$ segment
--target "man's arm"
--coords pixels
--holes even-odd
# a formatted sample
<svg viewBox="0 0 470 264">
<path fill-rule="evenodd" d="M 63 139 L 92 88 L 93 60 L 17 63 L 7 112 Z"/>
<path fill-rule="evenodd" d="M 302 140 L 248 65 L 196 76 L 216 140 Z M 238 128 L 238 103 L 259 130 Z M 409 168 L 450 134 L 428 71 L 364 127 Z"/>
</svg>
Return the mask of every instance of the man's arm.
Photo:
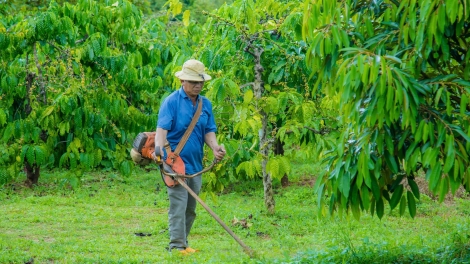
<svg viewBox="0 0 470 264">
<path fill-rule="evenodd" d="M 204 137 L 205 141 L 206 144 L 212 149 L 214 156 L 217 160 L 220 160 L 225 156 L 226 152 L 224 147 L 219 145 L 218 145 L 215 133 L 213 132 L 208 132 L 210 133 L 206 133 Z"/>
<path fill-rule="evenodd" d="M 160 148 L 160 152 L 163 157 L 163 148 L 166 142 L 166 141 L 168 130 L 163 129 L 161 128 L 157 128 L 156 133 L 155 140 L 155 144 L 156 148 L 158 145 Z"/>
</svg>

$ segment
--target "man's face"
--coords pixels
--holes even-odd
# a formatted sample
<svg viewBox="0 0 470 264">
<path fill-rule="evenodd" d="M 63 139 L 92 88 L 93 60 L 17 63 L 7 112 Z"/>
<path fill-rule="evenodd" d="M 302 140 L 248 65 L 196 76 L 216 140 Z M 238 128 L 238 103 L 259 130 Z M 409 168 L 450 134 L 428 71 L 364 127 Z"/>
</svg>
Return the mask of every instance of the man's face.
<svg viewBox="0 0 470 264">
<path fill-rule="evenodd" d="M 197 97 L 201 91 L 204 84 L 204 81 L 194 81 L 182 80 L 182 85 L 184 90 L 189 97 Z"/>
</svg>

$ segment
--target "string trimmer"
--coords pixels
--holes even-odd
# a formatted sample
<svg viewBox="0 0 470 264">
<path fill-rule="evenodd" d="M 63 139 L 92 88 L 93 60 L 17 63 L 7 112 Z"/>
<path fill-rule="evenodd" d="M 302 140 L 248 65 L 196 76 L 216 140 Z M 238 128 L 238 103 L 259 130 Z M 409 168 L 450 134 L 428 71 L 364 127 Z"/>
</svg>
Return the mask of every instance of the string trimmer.
<svg viewBox="0 0 470 264">
<path fill-rule="evenodd" d="M 165 162 L 161 158 L 160 147 L 155 145 L 155 156 L 156 162 L 159 166 L 162 177 L 169 176 L 175 180 L 188 191 L 189 194 L 194 197 L 213 218 L 243 247 L 245 253 L 247 253 L 251 258 L 254 254 L 254 251 L 240 240 L 240 238 L 219 218 L 198 196 L 185 182 L 184 178 L 193 178 L 201 174 L 211 170 L 217 162 L 216 158 L 210 165 L 199 172 L 189 175 L 180 174 L 173 171 L 171 167 Z"/>
</svg>

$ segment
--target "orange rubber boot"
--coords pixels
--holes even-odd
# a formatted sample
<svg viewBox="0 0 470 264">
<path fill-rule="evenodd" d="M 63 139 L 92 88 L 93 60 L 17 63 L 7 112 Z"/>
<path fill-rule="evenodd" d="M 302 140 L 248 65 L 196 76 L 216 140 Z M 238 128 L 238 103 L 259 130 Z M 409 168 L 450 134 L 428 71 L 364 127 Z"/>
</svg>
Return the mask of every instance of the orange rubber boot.
<svg viewBox="0 0 470 264">
<path fill-rule="evenodd" d="M 187 249 L 180 249 L 182 250 L 178 249 L 179 253 L 184 256 L 188 256 L 190 253 L 185 250 Z"/>
<path fill-rule="evenodd" d="M 194 253 L 199 251 L 199 250 L 188 247 L 184 250 L 188 253 Z"/>
</svg>

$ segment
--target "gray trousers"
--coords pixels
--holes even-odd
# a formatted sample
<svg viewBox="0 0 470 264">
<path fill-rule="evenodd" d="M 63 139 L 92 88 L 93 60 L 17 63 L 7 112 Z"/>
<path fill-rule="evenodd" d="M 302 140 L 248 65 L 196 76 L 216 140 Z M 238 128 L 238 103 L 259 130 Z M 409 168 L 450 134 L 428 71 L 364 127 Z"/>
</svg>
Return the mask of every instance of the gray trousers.
<svg viewBox="0 0 470 264">
<path fill-rule="evenodd" d="M 169 194 L 170 207 L 168 215 L 169 219 L 169 228 L 170 240 L 169 249 L 175 248 L 182 249 L 188 247 L 188 242 L 187 238 L 196 217 L 195 209 L 196 209 L 197 202 L 188 192 L 185 188 L 178 184 L 178 185 L 172 188 L 167 188 L 168 196 Z M 187 185 L 197 194 L 199 194 L 202 183 L 202 179 L 201 174 L 195 177 L 186 179 Z"/>
</svg>

